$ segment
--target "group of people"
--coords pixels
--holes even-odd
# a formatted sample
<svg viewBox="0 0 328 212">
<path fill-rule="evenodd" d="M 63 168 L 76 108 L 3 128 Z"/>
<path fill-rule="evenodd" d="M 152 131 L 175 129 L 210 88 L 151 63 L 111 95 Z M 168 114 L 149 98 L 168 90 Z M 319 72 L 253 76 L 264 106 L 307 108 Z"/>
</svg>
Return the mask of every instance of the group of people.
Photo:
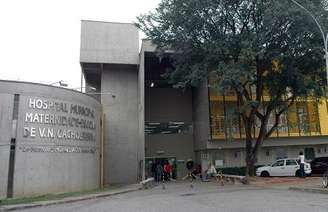
<svg viewBox="0 0 328 212">
<path fill-rule="evenodd" d="M 173 168 L 172 164 L 168 161 L 165 161 L 164 164 L 160 163 L 161 162 L 153 163 L 152 165 L 152 169 L 151 167 L 152 174 L 155 180 L 155 181 L 159 182 L 160 181 L 164 181 L 162 180 L 168 181 L 173 179 Z"/>
<path fill-rule="evenodd" d="M 163 162 L 165 163 L 158 162 L 152 163 L 152 165 L 151 169 L 152 175 L 157 182 L 162 181 L 167 181 L 174 180 L 175 177 L 173 171 L 173 167 L 171 163 L 167 160 Z M 194 179 L 198 177 L 204 181 L 206 181 L 210 178 L 216 175 L 217 175 L 217 171 L 214 165 L 210 162 L 207 168 L 203 173 L 201 165 L 199 163 L 195 168 L 193 161 L 188 161 L 186 165 L 187 170 L 188 169 L 189 173 L 188 175 Z M 305 177 L 304 164 L 304 156 L 303 152 L 300 152 L 299 156 L 300 168 L 300 177 Z"/>
<path fill-rule="evenodd" d="M 202 168 L 200 164 L 197 165 L 192 171 L 191 175 L 195 180 L 197 176 L 204 181 L 205 181 L 214 176 L 217 174 L 217 171 L 214 165 L 210 162 L 208 165 L 207 169 L 203 172 L 202 173 Z M 186 168 L 189 170 L 191 170 L 188 167 Z"/>
</svg>

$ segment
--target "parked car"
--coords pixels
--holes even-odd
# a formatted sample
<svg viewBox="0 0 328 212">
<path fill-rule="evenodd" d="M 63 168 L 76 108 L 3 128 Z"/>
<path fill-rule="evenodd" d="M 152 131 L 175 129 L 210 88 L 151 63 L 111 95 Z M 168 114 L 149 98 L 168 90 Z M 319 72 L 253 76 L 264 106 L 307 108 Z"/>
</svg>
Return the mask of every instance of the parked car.
<svg viewBox="0 0 328 212">
<path fill-rule="evenodd" d="M 317 158 L 316 158 L 311 161 L 311 165 L 312 173 L 315 174 L 319 174 L 321 175 L 327 170 L 328 166 L 328 157 L 319 157 Z"/>
<path fill-rule="evenodd" d="M 292 158 L 287 158 L 285 159 L 281 159 L 276 161 L 270 165 L 257 168 L 256 173 L 257 176 L 265 177 L 274 176 L 300 176 L 300 168 L 298 159 Z M 304 164 L 305 174 L 307 175 L 311 175 L 312 169 L 311 171 L 311 166 L 308 162 Z"/>
</svg>

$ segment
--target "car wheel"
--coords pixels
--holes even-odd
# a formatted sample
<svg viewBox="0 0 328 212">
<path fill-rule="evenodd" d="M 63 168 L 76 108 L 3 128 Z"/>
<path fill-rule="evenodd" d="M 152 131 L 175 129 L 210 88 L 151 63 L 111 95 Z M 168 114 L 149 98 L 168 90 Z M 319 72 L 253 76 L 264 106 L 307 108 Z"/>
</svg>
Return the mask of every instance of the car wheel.
<svg viewBox="0 0 328 212">
<path fill-rule="evenodd" d="M 296 177 L 301 177 L 301 173 L 300 169 L 298 169 L 295 174 Z"/>
<path fill-rule="evenodd" d="M 263 177 L 269 177 L 271 175 L 266 171 L 262 171 L 260 176 Z"/>
</svg>

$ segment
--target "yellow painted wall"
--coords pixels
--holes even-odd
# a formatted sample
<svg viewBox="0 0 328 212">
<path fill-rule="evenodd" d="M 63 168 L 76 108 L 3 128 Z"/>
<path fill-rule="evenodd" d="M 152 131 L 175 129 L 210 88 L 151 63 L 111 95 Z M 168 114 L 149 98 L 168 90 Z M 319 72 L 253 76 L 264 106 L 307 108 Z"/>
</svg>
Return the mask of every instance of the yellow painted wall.
<svg viewBox="0 0 328 212">
<path fill-rule="evenodd" d="M 327 105 L 327 101 L 323 99 L 322 99 L 320 103 L 318 103 L 319 116 L 321 132 L 322 135 L 328 135 L 328 120 Z"/>
<path fill-rule="evenodd" d="M 313 136 L 324 135 L 328 135 L 328 111 L 326 99 L 322 99 L 320 103 L 318 103 L 318 109 L 316 112 L 316 104 L 313 104 L 314 99 L 309 98 L 306 105 L 301 105 L 304 104 L 304 100 L 299 100 L 289 109 L 287 114 L 289 126 L 289 134 L 286 132 L 279 132 L 279 137 L 296 137 L 300 136 L 298 114 L 298 107 L 304 107 L 307 111 L 308 115 L 307 120 L 309 123 L 309 132 L 301 136 L 309 135 Z M 220 140 L 225 138 L 224 132 L 219 132 L 217 128 L 221 128 L 217 125 L 222 125 L 222 123 L 219 124 L 217 119 L 224 116 L 223 101 L 223 96 L 217 95 L 210 95 L 211 106 L 212 126 L 212 138 Z M 225 102 L 236 102 L 237 100 L 236 96 L 225 96 Z M 317 120 L 317 113 L 318 113 L 320 125 L 320 130 L 317 130 L 316 124 Z M 239 138 L 241 134 L 237 133 L 233 133 L 232 136 L 235 138 Z M 277 133 L 273 133 L 271 137 L 277 137 Z M 242 138 L 245 137 L 242 127 Z M 258 129 L 254 131 L 258 134 Z"/>
</svg>

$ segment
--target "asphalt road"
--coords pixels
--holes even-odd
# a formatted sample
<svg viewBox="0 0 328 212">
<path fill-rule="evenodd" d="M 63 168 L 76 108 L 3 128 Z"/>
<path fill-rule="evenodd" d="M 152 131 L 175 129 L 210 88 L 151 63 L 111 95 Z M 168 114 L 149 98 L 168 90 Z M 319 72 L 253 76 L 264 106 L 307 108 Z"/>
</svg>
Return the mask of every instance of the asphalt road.
<svg viewBox="0 0 328 212">
<path fill-rule="evenodd" d="M 243 185 L 228 185 L 222 186 L 212 183 L 196 183 L 192 189 L 188 183 L 173 183 L 166 185 L 166 189 L 163 190 L 161 186 L 156 187 L 152 189 L 128 193 L 110 197 L 65 204 L 22 210 L 25 212 L 56 212 L 60 211 L 65 212 L 94 212 L 103 211 L 124 212 L 137 211 L 148 212 L 157 211 L 161 212 L 172 211 L 182 212 L 229 211 L 237 212 L 276 211 L 283 212 L 287 211 L 308 212 L 328 212 L 328 195 L 324 194 L 320 194 L 308 193 L 283 189 L 274 189 Z"/>
</svg>

